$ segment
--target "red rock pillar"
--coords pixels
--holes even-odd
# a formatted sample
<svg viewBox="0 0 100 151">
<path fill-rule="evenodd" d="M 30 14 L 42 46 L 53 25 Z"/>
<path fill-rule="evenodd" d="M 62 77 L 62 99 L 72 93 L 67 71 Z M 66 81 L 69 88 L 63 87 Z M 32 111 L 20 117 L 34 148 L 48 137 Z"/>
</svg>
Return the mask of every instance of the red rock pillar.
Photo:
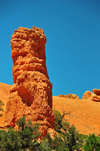
<svg viewBox="0 0 100 151">
<path fill-rule="evenodd" d="M 47 131 L 48 128 L 53 128 L 54 126 L 54 117 L 52 109 L 52 84 L 50 83 L 47 71 L 46 65 L 45 46 L 46 42 L 46 38 L 42 29 L 34 27 L 31 29 L 20 27 L 19 26 L 18 30 L 15 30 L 15 34 L 14 32 L 11 39 L 11 45 L 12 49 L 11 52 L 11 56 L 13 60 L 13 79 L 14 83 L 10 91 L 9 99 L 6 108 L 4 123 L 5 126 L 11 126 L 15 127 L 16 126 L 16 122 L 19 118 L 24 116 L 25 114 L 26 116 L 26 120 L 31 119 L 33 123 L 37 122 L 41 124 L 41 130 L 43 135 L 45 135 Z"/>
</svg>

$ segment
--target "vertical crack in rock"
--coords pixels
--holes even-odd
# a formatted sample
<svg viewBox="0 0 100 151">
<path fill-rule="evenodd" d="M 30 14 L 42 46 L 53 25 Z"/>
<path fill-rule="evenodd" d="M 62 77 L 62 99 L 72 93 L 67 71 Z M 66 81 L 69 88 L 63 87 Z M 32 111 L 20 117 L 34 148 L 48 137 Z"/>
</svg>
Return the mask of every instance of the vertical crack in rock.
<svg viewBox="0 0 100 151">
<path fill-rule="evenodd" d="M 41 124 L 41 127 L 42 135 L 46 135 L 48 128 L 53 128 L 54 126 L 54 117 L 52 109 L 52 84 L 50 83 L 47 71 L 46 65 L 45 46 L 46 42 L 46 38 L 42 29 L 34 27 L 31 29 L 20 27 L 13 34 L 11 40 L 11 48 L 12 46 L 11 52 L 11 56 L 13 60 L 13 66 L 12 70 L 13 78 L 14 83 L 10 91 L 8 102 L 6 107 L 6 111 L 4 117 L 4 126 L 11 126 L 16 127 L 16 122 L 19 118 L 24 116 L 25 114 L 26 116 L 26 120 L 27 120 L 31 119 L 33 124 L 37 122 Z"/>
</svg>

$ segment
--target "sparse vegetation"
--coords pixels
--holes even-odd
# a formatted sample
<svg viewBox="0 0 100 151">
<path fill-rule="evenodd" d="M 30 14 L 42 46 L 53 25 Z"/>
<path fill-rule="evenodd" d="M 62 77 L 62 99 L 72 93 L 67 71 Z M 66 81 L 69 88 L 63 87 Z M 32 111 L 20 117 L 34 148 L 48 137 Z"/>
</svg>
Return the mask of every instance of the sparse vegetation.
<svg viewBox="0 0 100 151">
<path fill-rule="evenodd" d="M 64 115 L 59 114 L 61 113 L 55 110 L 54 112 L 55 120 L 55 129 L 57 133 L 57 134 L 53 140 L 48 133 L 46 137 L 44 137 L 39 143 L 37 139 L 41 134 L 39 131 L 39 124 L 35 124 L 34 127 L 30 120 L 27 122 L 25 122 L 25 118 L 27 117 L 20 118 L 18 122 L 15 123 L 18 125 L 18 130 L 15 130 L 11 127 L 8 128 L 8 131 L 0 130 L 0 151 L 34 151 L 76 151 L 100 151 L 100 137 L 95 135 L 96 134 L 92 134 L 88 136 L 87 135 L 79 134 L 76 130 L 74 126 L 70 126 L 70 124 L 63 120 L 65 113 L 62 114 Z"/>
</svg>

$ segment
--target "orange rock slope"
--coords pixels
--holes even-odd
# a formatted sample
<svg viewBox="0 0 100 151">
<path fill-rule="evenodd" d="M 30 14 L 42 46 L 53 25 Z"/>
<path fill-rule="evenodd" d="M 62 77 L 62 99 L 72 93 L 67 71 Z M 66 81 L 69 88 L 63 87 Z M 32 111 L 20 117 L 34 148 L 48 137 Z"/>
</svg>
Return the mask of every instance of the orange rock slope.
<svg viewBox="0 0 100 151">
<path fill-rule="evenodd" d="M 8 98 L 9 93 L 10 91 L 11 85 L 5 84 L 0 82 L 0 100 L 4 102 L 3 110 L 4 109 L 5 110 L 6 109 L 6 105 Z"/>
<path fill-rule="evenodd" d="M 80 133 L 87 134 L 95 133 L 97 136 L 100 132 L 100 103 L 98 102 L 91 101 L 90 99 L 81 99 L 83 100 L 77 99 L 73 99 L 62 97 L 53 96 L 53 109 L 60 111 L 61 113 L 66 112 L 70 112 L 70 114 L 69 115 L 65 115 L 65 119 L 69 122 L 71 123 L 69 124 L 74 124 L 74 125 L 79 132 Z M 11 86 L 6 84 L 0 83 L 0 101 L 1 99 L 4 103 L 5 104 L 4 109 L 5 109 L 6 104 L 8 100 L 7 99 L 7 98 L 9 94 L 9 90 Z"/>
<path fill-rule="evenodd" d="M 25 120 L 31 119 L 33 124 L 37 122 L 41 124 L 41 129 L 42 135 L 46 134 L 48 129 L 50 128 L 54 129 L 54 117 L 52 109 L 52 84 L 50 83 L 47 71 L 46 64 L 45 50 L 46 38 L 42 29 L 34 27 L 32 29 L 24 28 L 19 27 L 12 36 L 11 43 L 12 50 L 11 51 L 11 56 L 13 60 L 13 79 L 14 83 L 10 90 L 10 94 L 7 102 L 6 109 L 5 113 L 4 114 L 3 119 L 1 123 L 1 126 L 7 127 L 9 126 L 16 127 L 16 122 L 19 118 L 25 116 L 23 115 L 27 115 Z"/>
<path fill-rule="evenodd" d="M 89 135 L 87 134 L 95 133 L 96 135 L 100 133 L 100 103 L 98 102 L 91 101 L 90 99 L 74 99 L 59 97 L 53 96 L 53 109 L 55 109 L 61 112 L 61 113 L 66 112 L 66 113 L 69 112 L 71 113 L 67 115 L 65 115 L 65 119 L 72 125 L 73 124 L 79 132 L 80 133 L 85 134 Z"/>
</svg>

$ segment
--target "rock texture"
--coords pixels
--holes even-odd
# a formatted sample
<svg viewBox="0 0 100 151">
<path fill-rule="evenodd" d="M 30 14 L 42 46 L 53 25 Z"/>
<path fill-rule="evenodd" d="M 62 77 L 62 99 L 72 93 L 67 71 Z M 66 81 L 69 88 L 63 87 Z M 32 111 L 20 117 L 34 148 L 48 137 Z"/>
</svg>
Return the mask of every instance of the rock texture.
<svg viewBox="0 0 100 151">
<path fill-rule="evenodd" d="M 74 125 L 79 132 L 79 133 L 88 135 L 92 133 L 95 133 L 97 136 L 100 132 L 100 103 L 92 101 L 89 99 L 83 99 L 85 100 L 67 98 L 61 97 L 53 96 L 53 102 L 52 100 L 53 106 L 53 110 L 57 110 L 61 112 L 62 115 L 65 110 L 65 114 L 66 113 L 70 112 L 71 113 L 64 116 L 64 117 L 66 121 L 70 123 L 70 125 Z M 6 84 L 0 83 L 0 98 L 4 103 L 5 105 L 7 102 L 7 98 L 9 94 L 9 90 L 11 86 Z M 53 138 L 54 134 L 54 133 L 52 128 L 49 128 L 48 131 Z M 0 124 L 1 122 L 1 117 L 0 119 Z M 5 129 L 6 131 L 6 126 Z M 3 128 L 4 130 L 4 127 Z"/>
<path fill-rule="evenodd" d="M 87 91 L 83 94 L 82 99 L 89 99 L 87 98 L 91 97 L 92 93 L 93 92 Z"/>
<path fill-rule="evenodd" d="M 91 101 L 100 102 L 100 96 L 99 96 L 94 93 L 93 92 L 90 98 L 89 98 Z"/>
<path fill-rule="evenodd" d="M 58 95 L 58 97 L 62 97 L 74 99 L 80 99 L 78 98 L 80 97 L 75 94 L 70 94 L 70 93 L 67 95 L 60 95 L 62 94 Z"/>
<path fill-rule="evenodd" d="M 96 95 L 100 96 L 100 89 L 94 89 L 92 90 Z"/>
<path fill-rule="evenodd" d="M 83 99 L 88 99 L 92 101 L 99 102 L 100 102 L 100 89 L 93 89 L 92 91 L 94 92 L 87 91 L 85 92 L 82 98 Z"/>
<path fill-rule="evenodd" d="M 91 100 L 96 102 L 100 102 L 100 89 L 93 89 L 93 91 L 92 89 L 93 93 L 90 98 Z"/>
<path fill-rule="evenodd" d="M 19 27 L 12 36 L 11 43 L 12 50 L 11 51 L 11 56 L 13 60 L 13 79 L 14 83 L 11 89 L 10 88 L 10 93 L 7 105 L 6 106 L 6 111 L 4 115 L 4 120 L 2 124 L 7 127 L 9 126 L 16 127 L 16 122 L 19 118 L 25 116 L 23 115 L 27 115 L 25 120 L 31 119 L 33 123 L 37 122 L 41 124 L 40 131 L 41 129 L 42 135 L 46 134 L 48 129 L 54 127 L 54 117 L 52 109 L 52 84 L 50 83 L 47 71 L 46 64 L 45 50 L 46 38 L 42 29 L 34 27 L 31 29 L 20 27 Z"/>
</svg>

